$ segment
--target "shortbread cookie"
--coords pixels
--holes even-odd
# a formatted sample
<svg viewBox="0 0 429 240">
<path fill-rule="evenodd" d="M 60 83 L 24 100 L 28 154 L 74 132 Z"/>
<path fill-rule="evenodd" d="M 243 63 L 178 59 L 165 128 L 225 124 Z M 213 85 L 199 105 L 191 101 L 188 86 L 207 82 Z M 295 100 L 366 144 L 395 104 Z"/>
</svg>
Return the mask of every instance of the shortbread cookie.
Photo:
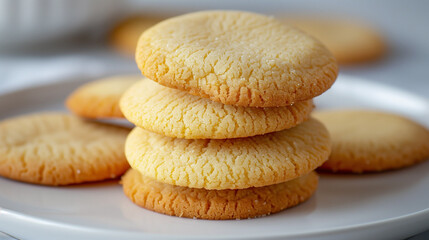
<svg viewBox="0 0 429 240">
<path fill-rule="evenodd" d="M 216 220 L 237 219 L 244 219 L 268 215 L 289 208 L 305 201 L 315 192 L 318 184 L 318 177 L 316 173 L 312 172 L 299 178 L 286 182 L 268 186 L 256 188 L 250 188 L 238 190 L 208 190 L 202 189 L 181 187 L 158 182 L 142 175 L 137 170 L 131 169 L 122 177 L 123 190 L 127 197 L 136 204 L 150 210 L 169 215 L 191 218 L 196 218 Z"/>
<path fill-rule="evenodd" d="M 227 105 L 189 94 L 183 91 L 162 86 L 152 81 L 144 80 L 137 83 L 128 89 L 121 99 L 120 106 L 122 111 L 127 119 L 138 126 L 148 130 L 168 136 L 173 137 L 192 139 L 203 139 L 201 138 L 219 139 L 245 137 L 263 134 L 290 128 L 306 120 L 309 116 L 313 108 L 312 100 L 298 102 L 291 106 L 285 107 L 260 108 L 250 107 L 243 107 Z"/>
<path fill-rule="evenodd" d="M 124 154 L 124 142 L 129 131 L 122 128 L 86 121 L 74 116 L 61 113 L 41 113 L 12 118 L 0 122 L 0 176 L 26 182 L 48 185 L 64 185 L 115 178 L 124 173 L 129 167 Z"/>
<path fill-rule="evenodd" d="M 113 28 L 109 35 L 109 41 L 112 46 L 121 52 L 134 56 L 135 54 L 137 43 L 140 36 L 144 31 L 159 22 L 165 18 L 159 17 L 147 16 L 143 16 L 134 16 L 126 19 L 122 21 Z"/>
<path fill-rule="evenodd" d="M 123 118 L 123 115 L 119 108 L 119 100 L 125 90 L 143 77 L 137 76 L 127 75 L 129 76 L 117 76 L 103 79 L 85 84 L 76 90 L 67 98 L 66 103 L 67 108 L 76 115 L 89 118 Z"/>
<path fill-rule="evenodd" d="M 337 59 L 339 63 L 345 64 L 362 62 L 374 60 L 380 58 L 386 52 L 386 44 L 381 35 L 370 27 L 363 24 L 342 19 L 335 19 L 298 18 L 294 19 L 284 19 L 283 22 L 290 24 L 304 31 L 318 39 L 324 43 Z"/>
<path fill-rule="evenodd" d="M 166 20 L 145 31 L 140 38 L 136 52 L 136 60 L 139 68 L 145 76 L 163 85 L 187 91 L 192 94 L 211 99 L 225 104 L 256 107 L 270 107 L 287 106 L 296 102 L 310 99 L 326 91 L 333 83 L 337 76 L 338 68 L 335 60 L 331 53 L 318 41 L 306 34 L 292 27 L 286 26 L 272 18 L 253 13 L 233 11 L 206 11 L 184 15 Z"/>
<path fill-rule="evenodd" d="M 192 140 L 168 137 L 138 128 L 133 129 L 127 139 L 125 147 L 126 156 L 131 166 L 147 176 L 161 182 L 186 187 L 212 189 L 240 189 L 252 187 L 258 187 L 275 184 L 296 178 L 313 170 L 322 164 L 329 156 L 331 143 L 327 130 L 321 123 L 313 118 L 295 127 L 287 130 L 253 137 L 223 140 L 203 139 Z"/>
<path fill-rule="evenodd" d="M 352 172 L 359 173 L 363 172 L 380 171 L 405 167 L 420 162 L 429 158 L 429 131 L 422 126 L 408 119 L 394 114 L 364 110 L 337 110 L 314 113 L 314 116 L 326 125 L 332 137 L 332 152 L 328 161 L 323 164 L 320 169 L 336 172 Z"/>
</svg>

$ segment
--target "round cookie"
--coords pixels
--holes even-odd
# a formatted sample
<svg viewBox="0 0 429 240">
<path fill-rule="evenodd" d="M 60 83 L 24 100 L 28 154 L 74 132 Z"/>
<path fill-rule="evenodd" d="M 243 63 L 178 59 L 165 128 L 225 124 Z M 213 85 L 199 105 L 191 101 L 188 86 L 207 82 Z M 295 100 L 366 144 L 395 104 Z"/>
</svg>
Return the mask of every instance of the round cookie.
<svg viewBox="0 0 429 240">
<path fill-rule="evenodd" d="M 166 20 L 145 31 L 140 38 L 136 51 L 136 57 L 137 65 L 145 76 L 166 86 L 187 91 L 192 94 L 230 105 L 257 107 L 270 107 L 287 106 L 299 101 L 308 100 L 326 91 L 335 81 L 338 71 L 338 67 L 332 54 L 318 41 L 306 34 L 294 28 L 286 26 L 272 18 L 253 13 L 234 11 L 206 11 L 188 14 Z"/>
<path fill-rule="evenodd" d="M 146 176 L 164 183 L 186 187 L 212 189 L 239 189 L 265 186 L 287 181 L 296 178 L 313 170 L 322 164 L 329 156 L 331 143 L 327 130 L 321 123 L 313 118 L 293 128 L 273 133 L 246 138 L 230 139 L 188 139 L 172 138 L 137 128 L 133 129 L 126 140 L 125 149 L 125 154 L 132 168 L 136 169 Z"/>
<path fill-rule="evenodd" d="M 115 178 L 123 174 L 129 167 L 123 150 L 126 137 L 129 131 L 122 128 L 86 121 L 74 116 L 61 113 L 41 113 L 11 118 L 0 122 L 0 176 L 26 182 L 48 185 L 64 185 Z"/>
<path fill-rule="evenodd" d="M 386 44 L 382 37 L 374 30 L 364 24 L 341 19 L 327 19 L 298 18 L 294 19 L 284 19 L 281 21 L 294 26 L 304 31 L 318 39 L 333 53 L 339 63 L 344 64 L 349 64 L 369 61 L 379 59 L 386 52 Z"/>
<path fill-rule="evenodd" d="M 150 210 L 169 215 L 191 218 L 195 218 L 215 220 L 238 219 L 244 219 L 268 215 L 289 208 L 305 201 L 316 191 L 318 183 L 318 178 L 317 173 L 313 172 L 293 180 L 286 182 L 268 186 L 256 188 L 251 188 L 236 190 L 208 190 L 202 189 L 181 187 L 158 182 L 142 175 L 137 170 L 131 169 L 122 177 L 123 190 L 125 194 L 131 201 L 140 206 Z"/>
<path fill-rule="evenodd" d="M 126 118 L 130 121 L 138 126 L 151 131 L 171 137 L 191 139 L 219 139 L 245 137 L 264 134 L 293 127 L 308 119 L 313 107 L 312 100 L 298 102 L 291 106 L 286 107 L 266 108 L 242 107 L 230 105 L 226 105 L 203 98 L 189 94 L 183 91 L 162 86 L 153 81 L 143 80 L 130 87 L 124 94 L 120 102 L 120 107 Z"/>
<path fill-rule="evenodd" d="M 133 84 L 142 79 L 142 76 L 135 76 L 129 75 L 127 76 L 118 76 L 102 79 L 84 84 L 67 97 L 66 104 L 67 108 L 72 112 L 77 115 L 88 118 L 123 118 L 123 115 L 119 107 L 119 102 L 120 98 L 125 91 L 127 89 Z"/>
<path fill-rule="evenodd" d="M 159 17 L 143 16 L 139 15 L 130 17 L 118 23 L 112 30 L 109 35 L 109 41 L 112 46 L 121 52 L 134 56 L 135 54 L 137 43 L 140 36 L 145 30 L 159 22 L 165 18 Z"/>
<path fill-rule="evenodd" d="M 313 116 L 325 124 L 331 134 L 332 140 L 332 152 L 328 160 L 319 169 L 337 172 L 352 172 L 356 173 L 380 171 L 400 168 L 414 164 L 429 158 L 429 131 L 422 126 L 408 119 L 394 114 L 364 110 L 338 110 L 334 111 L 317 112 Z"/>
</svg>

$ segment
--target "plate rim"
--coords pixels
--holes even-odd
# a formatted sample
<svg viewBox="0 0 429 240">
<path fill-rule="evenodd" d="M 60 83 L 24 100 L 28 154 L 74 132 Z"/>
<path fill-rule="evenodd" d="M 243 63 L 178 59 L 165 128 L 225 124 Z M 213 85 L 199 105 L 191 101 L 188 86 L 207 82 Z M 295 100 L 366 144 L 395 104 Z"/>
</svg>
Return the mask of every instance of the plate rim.
<svg viewBox="0 0 429 240">
<path fill-rule="evenodd" d="M 289 238 L 300 237 L 312 237 L 316 235 L 327 235 L 344 232 L 361 230 L 366 228 L 377 227 L 398 222 L 421 217 L 429 220 L 429 206 L 428 208 L 398 216 L 383 219 L 359 224 L 354 224 L 345 226 L 328 228 L 290 234 L 286 233 L 271 234 L 267 233 L 259 235 L 247 235 L 243 236 L 231 235 L 224 235 L 221 237 L 216 237 L 200 235 L 195 235 L 191 236 L 185 235 L 178 236 L 189 239 L 198 239 L 202 237 L 210 239 L 257 239 L 263 237 L 269 239 L 275 239 L 285 237 Z M 40 224 L 47 224 L 58 227 L 67 229 L 84 230 L 88 233 L 105 235 L 112 234 L 125 234 L 131 237 L 169 238 L 174 237 L 179 237 L 172 234 L 150 233 L 141 231 L 125 230 L 114 230 L 95 227 L 88 227 L 69 223 L 59 222 L 30 215 L 6 208 L 0 206 L 0 217 L 6 215 L 15 218 L 24 218 L 33 223 Z M 47 87 L 63 86 L 65 84 L 71 84 L 73 85 L 82 84 L 99 78 L 91 76 L 75 76 L 65 78 L 61 81 L 39 84 L 3 92 L 0 92 L 0 98 L 6 98 L 14 94 L 23 94 L 28 91 L 35 90 L 41 90 Z M 338 78 L 343 78 L 341 82 L 357 82 L 377 88 L 382 88 L 390 92 L 396 92 L 406 96 L 410 96 L 424 103 L 429 112 L 429 99 L 416 93 L 405 90 L 381 83 L 369 81 L 355 76 L 340 74 Z"/>
<path fill-rule="evenodd" d="M 301 238 L 312 237 L 316 235 L 327 235 L 351 231 L 356 231 L 373 227 L 380 227 L 387 224 L 392 223 L 392 224 L 412 218 L 423 217 L 429 220 L 429 208 L 424 209 L 419 211 L 399 216 L 360 224 L 355 224 L 344 227 L 335 227 L 326 229 L 322 229 L 306 232 L 300 232 L 292 234 L 251 235 L 240 236 L 232 235 L 224 235 L 220 237 L 216 237 L 203 235 L 196 235 L 192 236 L 182 235 L 179 236 L 171 234 L 157 234 L 138 231 L 114 230 L 93 227 L 89 227 L 58 222 L 52 220 L 35 217 L 31 215 L 23 214 L 13 210 L 2 208 L 0 208 L 0 212 L 15 218 L 24 218 L 34 224 L 43 224 L 66 229 L 71 231 L 74 230 L 83 230 L 87 233 L 92 234 L 101 234 L 100 236 L 104 235 L 117 234 L 124 235 L 124 237 L 145 237 L 166 239 L 167 238 L 173 238 L 199 239 L 203 238 L 212 240 L 219 239 L 260 239 L 262 236 L 265 239 L 275 239 L 287 237 L 288 238 Z"/>
</svg>

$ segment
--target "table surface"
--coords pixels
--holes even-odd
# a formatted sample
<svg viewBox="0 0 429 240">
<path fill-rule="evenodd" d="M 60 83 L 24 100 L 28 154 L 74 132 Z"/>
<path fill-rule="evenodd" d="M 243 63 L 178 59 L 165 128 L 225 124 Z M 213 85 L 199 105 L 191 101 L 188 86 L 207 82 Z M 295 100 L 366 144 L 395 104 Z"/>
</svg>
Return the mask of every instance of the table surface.
<svg viewBox="0 0 429 240">
<path fill-rule="evenodd" d="M 388 55 L 380 61 L 364 64 L 345 66 L 341 66 L 340 71 L 345 74 L 359 77 L 401 88 L 429 99 L 429 81 L 427 75 L 429 64 L 429 32 L 427 28 L 429 21 L 429 1 L 369 1 L 334 0 L 324 1 L 309 0 L 304 2 L 296 0 L 280 1 L 232 1 L 220 0 L 213 2 L 205 2 L 196 7 L 194 2 L 189 0 L 178 3 L 169 0 L 163 1 L 162 6 L 171 5 L 178 13 L 204 9 L 217 9 L 221 8 L 246 10 L 267 13 L 301 13 L 345 17 L 364 20 L 374 26 L 386 37 L 389 47 Z M 68 76 L 86 76 L 86 77 L 127 73 L 139 73 L 132 58 L 121 56 L 114 52 L 99 40 L 87 42 L 71 42 L 60 47 L 39 49 L 24 53 L 15 54 L 0 52 L 0 93 L 33 85 L 57 81 Z M 135 7 L 141 11 L 159 12 L 163 10 L 161 4 L 154 0 L 144 1 L 144 9 Z M 429 231 L 410 238 L 414 240 L 429 239 Z"/>
</svg>

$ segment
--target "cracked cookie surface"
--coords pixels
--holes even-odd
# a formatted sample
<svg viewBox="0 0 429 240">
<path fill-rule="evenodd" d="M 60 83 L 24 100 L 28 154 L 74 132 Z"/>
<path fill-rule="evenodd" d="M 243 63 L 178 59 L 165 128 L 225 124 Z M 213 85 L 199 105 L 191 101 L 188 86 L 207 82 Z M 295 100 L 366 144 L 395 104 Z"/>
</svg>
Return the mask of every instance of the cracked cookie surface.
<svg viewBox="0 0 429 240">
<path fill-rule="evenodd" d="M 335 81 L 338 71 L 338 67 L 332 54 L 318 41 L 301 31 L 283 24 L 273 18 L 248 12 L 230 11 L 208 11 L 188 14 L 166 20 L 145 31 L 140 38 L 136 51 L 136 63 L 145 76 L 163 85 L 187 91 L 192 94 L 230 105 L 258 107 L 271 107 L 286 106 L 296 102 L 310 99 L 326 91 Z"/>
<path fill-rule="evenodd" d="M 328 160 L 319 169 L 337 172 L 355 172 L 355 173 L 380 171 L 401 168 L 429 159 L 429 131 L 415 122 L 395 114 L 364 110 L 334 110 L 313 113 L 314 117 L 324 123 L 331 135 L 332 141 L 332 152 Z"/>
<path fill-rule="evenodd" d="M 176 89 L 168 88 L 146 79 L 135 84 L 126 91 L 121 99 L 120 104 L 121 109 L 127 119 L 138 126 L 151 131 L 171 137 L 191 139 L 219 139 L 245 137 L 259 135 L 282 130 L 293 127 L 308 119 L 313 107 L 312 100 L 298 102 L 291 106 L 285 107 L 260 108 L 250 107 L 242 107 L 230 105 L 226 105 L 203 98 L 198 97 Z"/>
<path fill-rule="evenodd" d="M 158 182 L 141 174 L 137 170 L 131 169 L 122 177 L 123 190 L 127 197 L 136 204 L 150 210 L 169 215 L 191 218 L 196 218 L 216 220 L 237 219 L 244 219 L 263 216 L 278 212 L 287 208 L 292 207 L 307 200 L 316 190 L 318 183 L 318 178 L 317 173 L 313 172 L 290 181 L 264 187 L 235 190 L 210 190 L 181 187 Z"/>
<path fill-rule="evenodd" d="M 83 120 L 77 117 L 61 113 L 39 113 L 11 118 L 0 122 L 0 176 L 20 181 L 48 185 L 64 185 L 115 178 L 124 173 L 129 167 L 124 154 L 124 143 L 129 130 L 122 128 Z"/>
<path fill-rule="evenodd" d="M 123 93 L 133 84 L 142 79 L 142 76 L 119 76 L 111 77 L 87 83 L 81 86 L 68 96 L 66 103 L 67 108 L 72 112 L 77 115 L 88 118 L 123 118 L 123 115 L 119 107 L 119 101 Z"/>
<path fill-rule="evenodd" d="M 328 157 L 331 145 L 329 135 L 325 127 L 318 120 L 310 119 L 293 128 L 273 133 L 246 138 L 228 139 L 188 139 L 172 138 L 147 131 L 137 127 L 133 129 L 127 138 L 125 146 L 125 153 L 128 161 L 132 167 L 146 176 L 165 183 L 186 187 L 212 189 L 240 189 L 252 187 L 258 187 L 275 184 L 296 178 L 313 170 L 322 164 Z"/>
</svg>

